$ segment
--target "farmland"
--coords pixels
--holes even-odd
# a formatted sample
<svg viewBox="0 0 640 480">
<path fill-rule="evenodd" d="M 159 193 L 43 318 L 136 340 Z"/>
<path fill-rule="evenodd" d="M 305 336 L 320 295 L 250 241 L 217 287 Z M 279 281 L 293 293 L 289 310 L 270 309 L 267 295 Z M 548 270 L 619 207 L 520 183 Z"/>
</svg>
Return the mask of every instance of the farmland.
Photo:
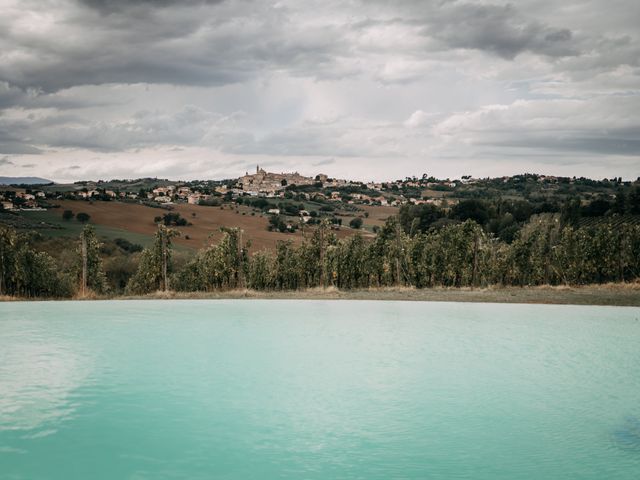
<svg viewBox="0 0 640 480">
<path fill-rule="evenodd" d="M 55 236 L 76 236 L 80 232 L 82 224 L 74 219 L 66 221 L 61 218 L 64 210 L 70 210 L 75 214 L 82 212 L 90 214 L 90 223 L 95 225 L 98 235 L 110 238 L 125 238 L 133 242 L 148 245 L 157 228 L 154 218 L 163 215 L 167 210 L 131 203 L 117 202 L 60 200 L 56 202 L 60 207 L 43 212 L 30 212 L 22 214 L 36 220 L 45 222 L 61 227 L 57 229 L 44 229 L 43 233 Z M 274 249 L 277 242 L 283 240 L 291 240 L 297 245 L 303 240 L 304 228 L 292 233 L 282 233 L 275 231 L 268 231 L 268 216 L 247 206 L 226 204 L 220 207 L 213 207 L 185 204 L 173 205 L 172 212 L 178 213 L 193 225 L 176 227 L 182 234 L 175 239 L 176 246 L 191 249 L 198 249 L 210 242 L 220 240 L 220 227 L 236 227 L 241 229 L 246 239 L 251 240 L 251 250 Z M 366 228 L 382 224 L 387 217 L 398 210 L 393 207 L 365 207 L 370 216 L 364 219 Z M 356 232 L 348 227 L 343 227 L 335 232 L 340 239 Z"/>
</svg>

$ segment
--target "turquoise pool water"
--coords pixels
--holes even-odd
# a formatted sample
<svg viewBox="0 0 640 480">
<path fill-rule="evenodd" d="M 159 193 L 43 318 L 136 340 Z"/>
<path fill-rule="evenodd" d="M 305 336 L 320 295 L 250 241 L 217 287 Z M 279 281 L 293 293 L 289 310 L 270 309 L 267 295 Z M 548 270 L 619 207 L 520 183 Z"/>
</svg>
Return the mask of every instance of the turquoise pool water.
<svg viewBox="0 0 640 480">
<path fill-rule="evenodd" d="M 0 479 L 557 479 L 640 479 L 640 308 L 346 301 L 235 301 L 145 301 L 0 303 Z"/>
</svg>

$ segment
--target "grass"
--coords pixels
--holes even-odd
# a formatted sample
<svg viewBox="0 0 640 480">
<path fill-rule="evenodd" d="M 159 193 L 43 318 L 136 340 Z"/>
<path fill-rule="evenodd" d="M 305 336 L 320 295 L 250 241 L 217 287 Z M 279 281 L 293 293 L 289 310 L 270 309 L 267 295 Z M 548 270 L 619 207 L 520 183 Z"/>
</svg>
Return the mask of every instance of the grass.
<svg viewBox="0 0 640 480">
<path fill-rule="evenodd" d="M 239 290 L 204 292 L 158 292 L 144 296 L 130 297 L 120 297 L 124 299 L 161 299 L 165 298 L 176 299 L 264 299 L 357 300 L 418 301 L 470 302 L 489 303 L 561 304 L 584 305 L 632 306 L 640 307 L 640 282 L 636 283 L 593 285 L 569 287 L 563 286 L 517 287 L 494 287 L 477 289 L 465 288 L 441 288 L 419 289 L 404 287 L 378 288 L 358 290 L 341 290 L 334 288 L 320 288 L 295 291 L 271 291 Z"/>
<path fill-rule="evenodd" d="M 70 220 L 63 220 L 60 216 L 52 214 L 52 210 L 42 211 L 22 212 L 24 217 L 35 222 L 44 222 L 61 228 L 40 228 L 36 230 L 44 236 L 54 238 L 67 237 L 78 238 L 85 224 L 78 221 L 74 218 Z M 139 244 L 145 247 L 151 246 L 154 240 L 154 235 L 145 234 L 99 224 L 95 224 L 90 221 L 89 223 L 93 226 L 99 238 L 114 240 L 118 238 L 123 238 L 133 243 Z M 174 248 L 179 251 L 193 251 L 193 249 L 182 245 L 174 245 Z"/>
<path fill-rule="evenodd" d="M 336 288 L 317 288 L 294 291 L 258 291 L 246 289 L 206 292 L 156 292 L 141 296 L 97 297 L 92 295 L 81 300 L 180 299 L 274 299 L 307 300 L 347 300 L 426 301 L 500 303 L 547 304 L 592 305 L 613 306 L 627 306 L 640 307 L 640 282 L 633 283 L 617 283 L 568 287 L 563 286 L 515 287 L 494 287 L 478 289 L 462 288 L 446 288 L 416 289 L 408 287 L 381 288 L 357 290 L 340 290 Z M 0 301 L 30 300 L 12 297 L 0 296 Z"/>
<path fill-rule="evenodd" d="M 36 221 L 46 222 L 61 228 L 46 228 L 36 230 L 46 236 L 55 237 L 75 237 L 79 236 L 85 224 L 73 219 L 66 221 L 56 215 L 52 215 L 49 211 L 35 211 L 31 212 L 23 212 L 24 217 Z M 98 236 L 110 239 L 125 238 L 131 242 L 147 246 L 153 243 L 153 236 L 132 232 L 127 230 L 110 227 L 89 222 L 95 229 Z"/>
</svg>

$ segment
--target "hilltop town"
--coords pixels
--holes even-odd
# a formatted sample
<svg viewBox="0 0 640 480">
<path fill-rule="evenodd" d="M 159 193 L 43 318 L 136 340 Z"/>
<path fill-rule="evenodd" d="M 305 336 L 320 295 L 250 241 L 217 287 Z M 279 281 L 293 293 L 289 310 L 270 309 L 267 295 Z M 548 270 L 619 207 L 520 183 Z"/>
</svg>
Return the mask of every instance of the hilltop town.
<svg viewBox="0 0 640 480">
<path fill-rule="evenodd" d="M 529 174 L 491 178 L 474 178 L 466 175 L 458 179 L 438 179 L 426 174 L 387 182 L 369 182 L 332 178 L 322 172 L 308 177 L 297 172 L 269 172 L 257 165 L 255 171 L 233 179 L 184 181 L 150 178 L 132 180 L 82 181 L 69 184 L 22 185 L 0 186 L 0 223 L 46 230 L 57 222 L 50 221 L 66 210 L 74 211 L 104 209 L 114 212 L 126 205 L 130 209 L 121 211 L 126 216 L 134 204 L 154 211 L 161 210 L 180 212 L 184 205 L 196 207 L 217 207 L 221 210 L 231 210 L 241 215 L 262 218 L 264 230 L 294 233 L 302 224 L 311 225 L 326 217 L 335 228 L 356 227 L 365 232 L 374 232 L 384 219 L 404 206 L 427 206 L 438 211 L 438 216 L 448 216 L 453 209 L 465 209 L 470 200 L 509 202 L 525 212 L 516 216 L 526 218 L 533 213 L 560 212 L 572 198 L 576 202 L 584 217 L 602 216 L 609 212 L 625 210 L 615 204 L 621 193 L 633 196 L 639 187 L 640 181 L 624 181 L 620 178 L 598 180 Z M 33 213 L 25 217 L 26 212 L 48 212 L 52 214 L 36 218 Z M 188 212 L 196 218 L 198 210 Z M 213 210 L 208 210 L 206 216 L 213 216 Z M 232 226 L 235 220 L 225 219 Z"/>
<path fill-rule="evenodd" d="M 223 198 L 227 201 L 245 197 L 261 197 L 269 199 L 286 199 L 301 195 L 303 199 L 383 206 L 400 206 L 404 204 L 430 204 L 449 207 L 457 203 L 461 197 L 478 196 L 484 197 L 500 194 L 516 197 L 520 196 L 536 199 L 580 194 L 586 200 L 602 195 L 614 195 L 617 188 L 638 184 L 639 180 L 623 182 L 620 178 L 597 180 L 529 174 L 491 178 L 474 178 L 467 175 L 455 180 L 439 179 L 426 175 L 385 182 L 366 182 L 333 178 L 321 173 L 314 176 L 304 176 L 297 172 L 285 173 L 268 172 L 256 165 L 256 173 L 248 173 L 236 179 L 197 181 L 174 181 L 165 179 L 147 178 L 133 180 L 81 181 L 70 184 L 59 184 L 55 183 L 35 185 L 22 184 L 0 185 L 0 204 L 4 210 L 40 209 L 51 207 L 46 201 L 67 199 L 84 200 L 115 200 L 140 202 L 146 204 L 170 205 L 177 203 L 186 203 L 194 205 L 216 203 L 216 198 Z"/>
</svg>

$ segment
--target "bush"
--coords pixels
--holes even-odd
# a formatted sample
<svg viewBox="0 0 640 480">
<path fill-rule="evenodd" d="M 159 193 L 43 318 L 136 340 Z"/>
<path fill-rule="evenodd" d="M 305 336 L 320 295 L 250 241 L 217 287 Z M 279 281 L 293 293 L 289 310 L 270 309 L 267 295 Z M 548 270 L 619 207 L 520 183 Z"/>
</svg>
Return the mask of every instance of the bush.
<svg viewBox="0 0 640 480">
<path fill-rule="evenodd" d="M 166 226 L 185 226 L 189 225 L 186 219 L 182 217 L 179 213 L 175 213 L 171 212 L 173 213 L 168 213 L 163 215 L 162 217 L 158 216 L 154 217 L 154 223 L 162 223 Z"/>
<path fill-rule="evenodd" d="M 354 229 L 360 229 L 362 226 L 363 222 L 362 218 L 358 217 L 354 218 L 350 221 L 349 226 Z"/>
<path fill-rule="evenodd" d="M 74 216 L 73 212 L 70 210 L 65 210 L 62 215 L 62 218 L 67 221 L 72 219 Z"/>
<path fill-rule="evenodd" d="M 122 238 L 116 238 L 114 241 L 115 244 L 124 251 L 129 253 L 133 253 L 138 252 L 143 250 L 143 245 L 133 243 L 126 239 Z"/>
<path fill-rule="evenodd" d="M 87 223 L 89 221 L 90 217 L 90 215 L 86 213 L 82 212 L 81 212 L 76 215 L 76 219 L 81 222 L 83 223 Z"/>
<path fill-rule="evenodd" d="M 268 231 L 274 231 L 285 232 L 287 229 L 287 225 L 282 219 L 279 215 L 272 215 L 269 219 Z"/>
<path fill-rule="evenodd" d="M 220 206 L 222 202 L 220 198 L 212 197 L 210 198 L 204 199 L 200 199 L 198 203 L 198 205 L 203 206 L 211 206 L 215 207 L 216 206 Z M 195 216 L 195 212 L 191 215 Z"/>
</svg>

